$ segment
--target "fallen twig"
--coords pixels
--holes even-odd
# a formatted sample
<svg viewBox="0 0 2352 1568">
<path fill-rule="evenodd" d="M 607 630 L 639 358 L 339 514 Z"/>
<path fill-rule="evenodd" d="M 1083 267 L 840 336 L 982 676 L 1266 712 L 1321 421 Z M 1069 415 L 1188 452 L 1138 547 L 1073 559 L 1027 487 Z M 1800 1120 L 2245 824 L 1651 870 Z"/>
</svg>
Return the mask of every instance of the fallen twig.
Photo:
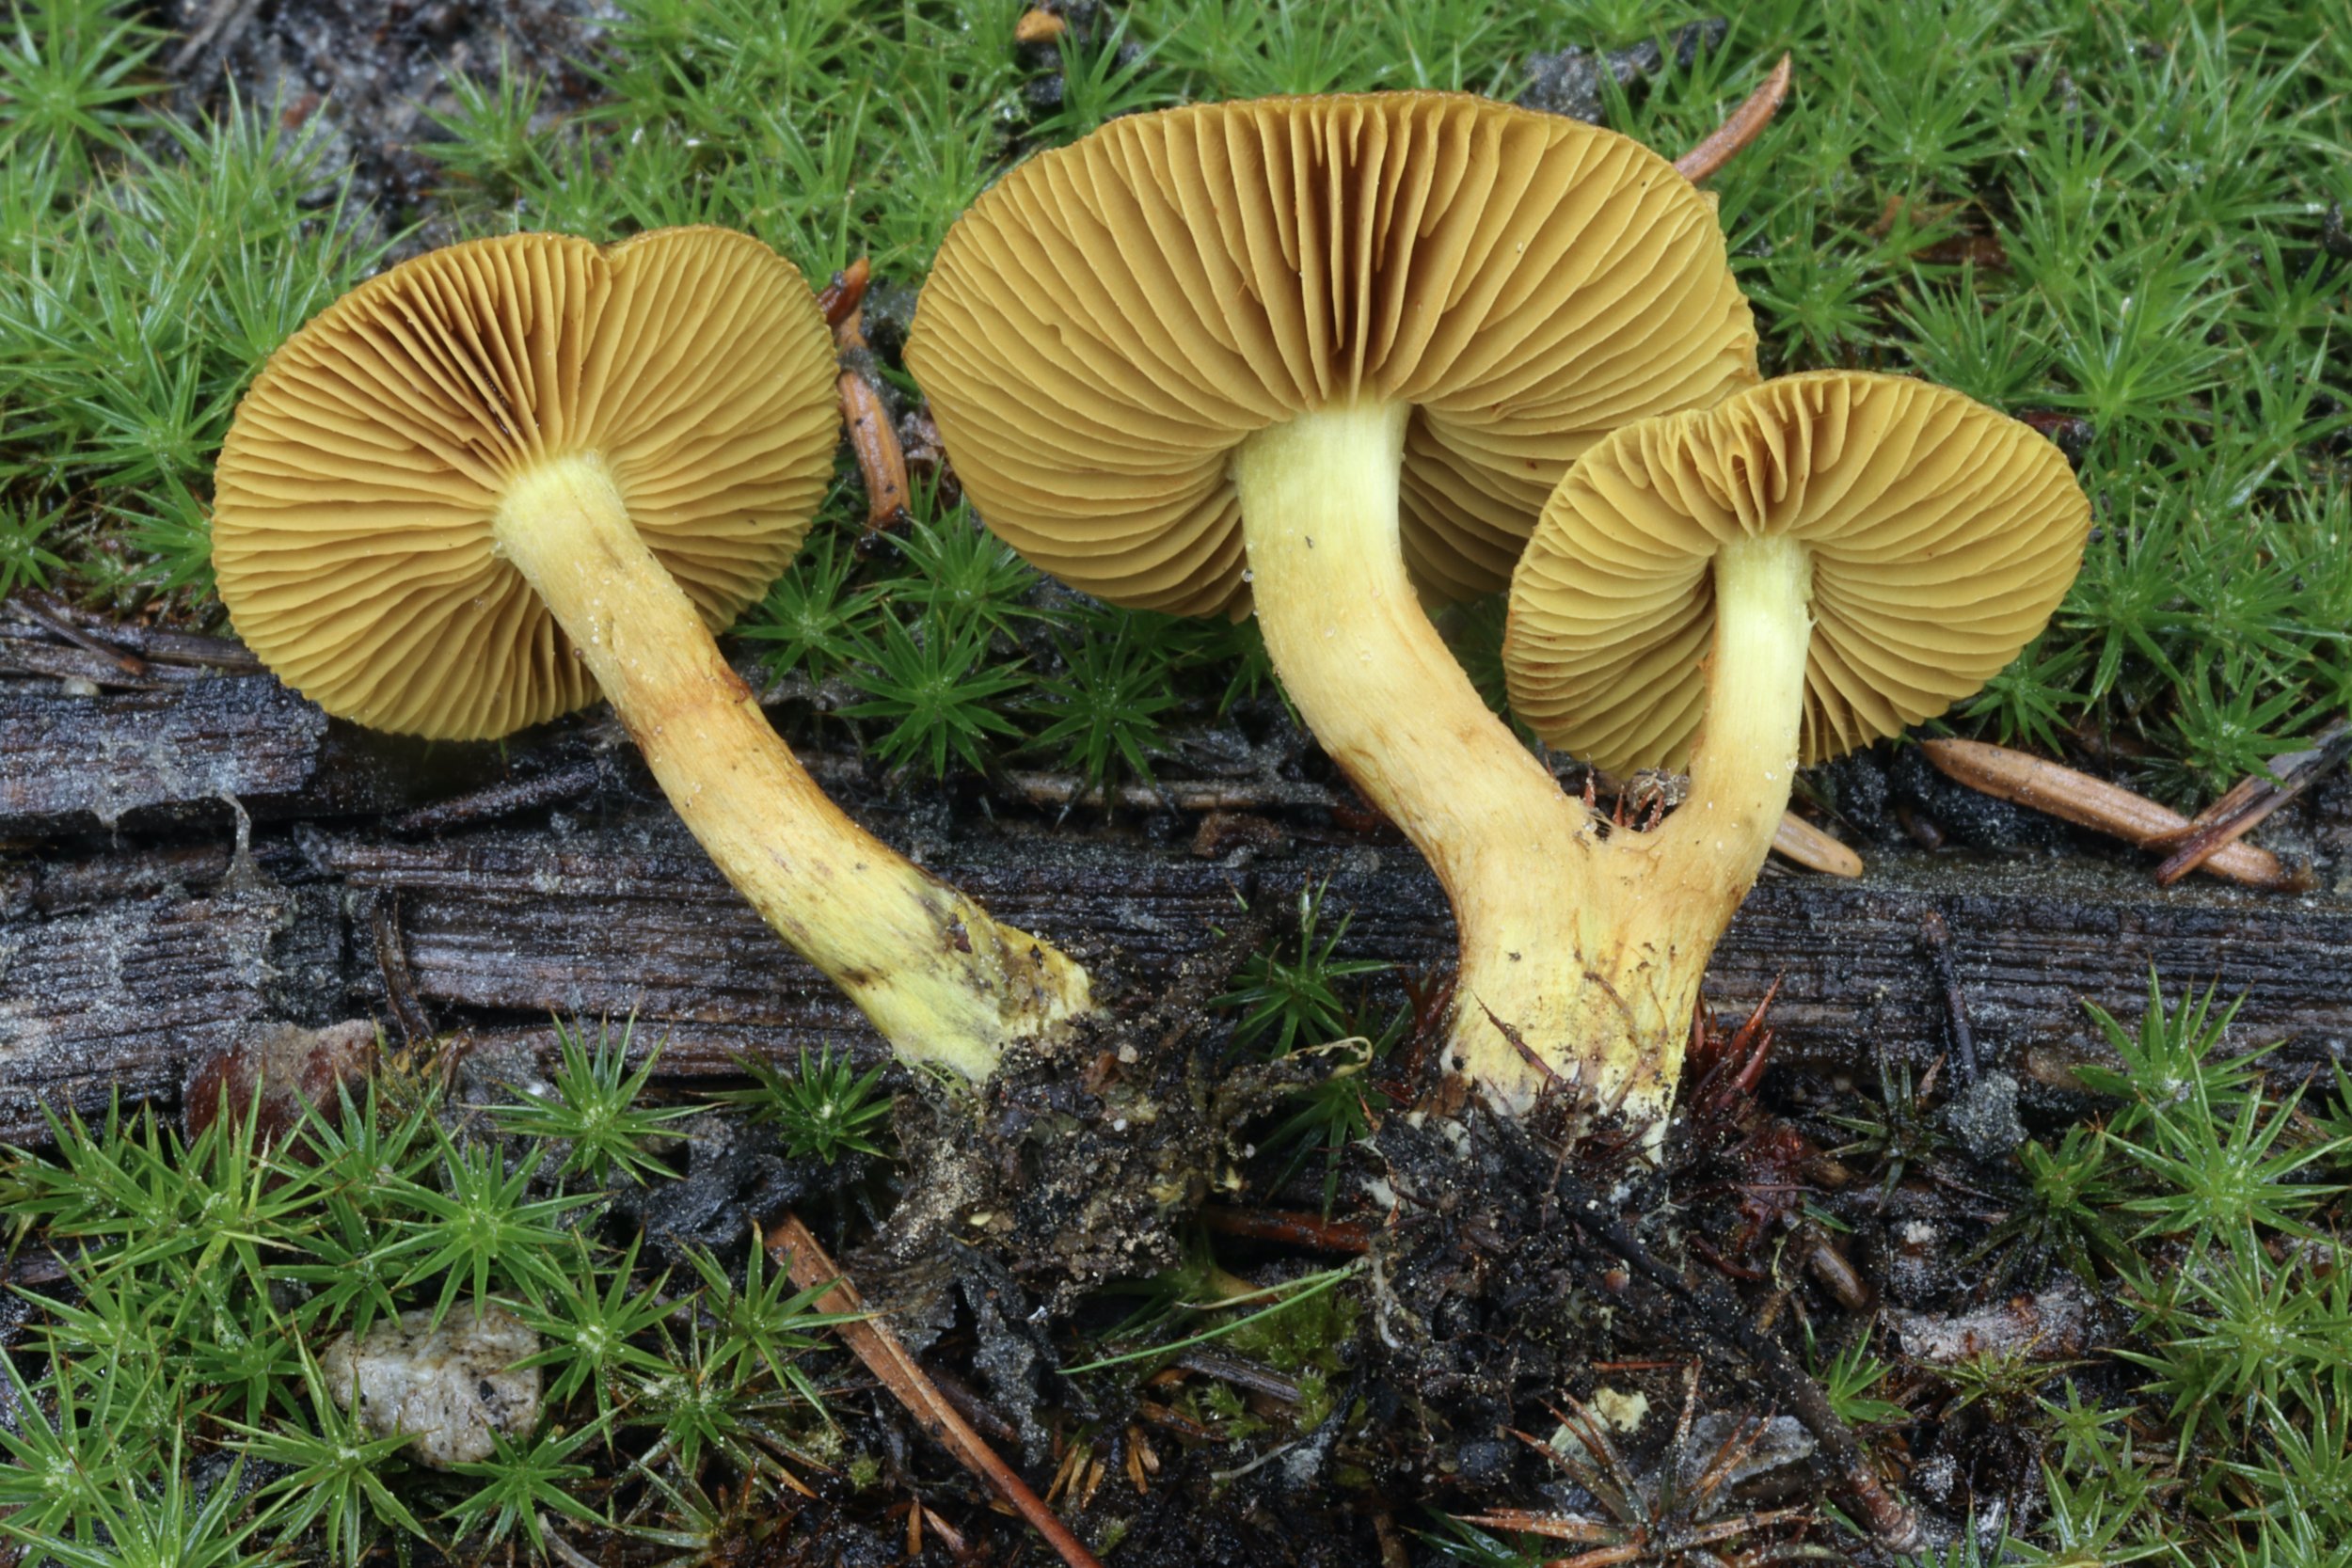
<svg viewBox="0 0 2352 1568">
<path fill-rule="evenodd" d="M 1100 1562 L 1015 1471 L 1006 1465 L 940 1390 L 882 1319 L 870 1316 L 834 1325 L 843 1341 L 930 1434 L 939 1440 L 968 1469 L 989 1485 L 1052 1545 L 1068 1568 L 1101 1568 Z M 832 1283 L 816 1306 L 824 1313 L 859 1313 L 866 1311 L 856 1291 L 797 1216 L 788 1214 L 768 1235 L 769 1252 L 785 1266 L 795 1286 L 806 1290 Z"/>
<path fill-rule="evenodd" d="M 146 661 L 96 633 L 75 624 L 57 602 L 41 594 L 26 591 L 6 601 L 8 609 L 20 618 L 72 644 L 111 662 L 120 673 L 136 677 L 147 675 Z"/>
<path fill-rule="evenodd" d="M 97 654 L 77 646 L 60 646 L 56 641 L 0 634 L 0 673 L 51 677 L 115 690 L 165 691 L 194 677 L 186 671 L 164 673 L 143 664 L 140 673 L 128 673 L 119 654 Z"/>
<path fill-rule="evenodd" d="M 23 589 L 6 604 L 22 611 L 20 618 L 56 636 L 91 649 L 135 673 L 142 672 L 123 662 L 126 650 L 151 664 L 183 665 L 235 673 L 261 673 L 264 666 L 236 640 L 120 622 L 82 609 L 54 595 Z"/>
<path fill-rule="evenodd" d="M 1170 1362 L 1171 1369 L 1214 1378 L 1286 1403 L 1298 1404 L 1302 1393 L 1296 1382 L 1257 1362 L 1199 1347 L 1180 1353 Z"/>
<path fill-rule="evenodd" d="M 2174 851 L 2158 867 L 2154 876 L 2160 885 L 2169 885 L 2201 866 L 2281 807 L 2303 793 L 2325 773 L 2352 754 L 2352 723 L 2337 720 L 2315 736 L 2312 747 L 2270 758 L 2269 778 L 2248 778 L 2192 818 Z"/>
<path fill-rule="evenodd" d="M 1020 1440 L 1017 1429 L 985 1402 L 978 1394 L 961 1379 L 943 1368 L 929 1374 L 943 1395 L 973 1426 L 986 1436 L 1002 1443 L 1016 1443 Z"/>
<path fill-rule="evenodd" d="M 1344 809 L 1350 803 L 1333 791 L 1310 782 L 1274 778 L 1153 781 L 1104 788 L 1073 774 L 1008 769 L 991 776 L 1029 804 L 1099 808 L 1106 804 L 1142 811 L 1251 812 L 1287 805 Z M 1776 832 L 1773 849 L 1788 859 L 1820 873 L 1844 878 L 1860 877 L 1865 864 L 1853 850 L 1789 812 Z"/>
<path fill-rule="evenodd" d="M 240 642 L 232 639 L 151 627 L 122 626 L 109 627 L 107 635 L 135 649 L 152 665 L 173 665 L 196 668 L 225 673 L 265 673 L 265 665 Z"/>
<path fill-rule="evenodd" d="M 1336 799 L 1330 791 L 1308 782 L 1274 779 L 1170 781 L 1122 785 L 1108 791 L 1111 803 L 1134 809 L 1197 812 L 1259 810 L 1273 806 L 1330 806 Z M 1001 774 L 1002 781 L 1030 804 L 1101 807 L 1106 792 L 1074 775 L 1016 770 Z"/>
<path fill-rule="evenodd" d="M 544 1511 L 539 1516 L 542 1537 L 547 1541 L 551 1554 L 567 1568 L 599 1568 L 596 1563 L 567 1543 L 552 1527 Z"/>
<path fill-rule="evenodd" d="M 2189 819 L 2142 796 L 2055 763 L 1989 743 L 1948 739 L 1922 740 L 1921 751 L 1944 774 L 1982 792 L 2124 840 L 2143 848 L 2169 848 L 2191 825 Z M 2277 891 L 2300 891 L 2310 885 L 2309 871 L 2291 868 L 2272 853 L 2240 842 L 2217 846 L 2198 868 L 2244 884 Z"/>
<path fill-rule="evenodd" d="M 475 825 L 540 807 L 580 800 L 594 792 L 603 780 L 604 768 L 598 762 L 589 761 L 554 768 L 527 779 L 504 782 L 426 806 L 391 820 L 387 827 L 396 835 L 412 836 Z"/>
<path fill-rule="evenodd" d="M 1760 135 L 1787 96 L 1792 78 L 1792 57 L 1785 53 L 1762 84 L 1725 119 L 1722 126 L 1675 162 L 1676 169 L 1694 183 L 1712 175 Z"/>
<path fill-rule="evenodd" d="M 396 890 L 377 899 L 371 916 L 371 936 L 385 995 L 404 1044 L 413 1046 L 433 1038 L 436 1033 L 419 997 L 401 933 L 399 916 L 399 894 Z"/>
<path fill-rule="evenodd" d="M 1956 1070 L 1964 1083 L 1974 1084 L 1978 1070 L 1978 1059 L 1966 1005 L 1952 955 L 1952 941 L 1948 927 L 1939 912 L 1929 909 L 1922 917 L 1922 939 L 1945 998 Z"/>
<path fill-rule="evenodd" d="M 1201 1209 L 1202 1223 L 1211 1231 L 1250 1239 L 1278 1242 L 1318 1250 L 1359 1256 L 1370 1249 L 1372 1236 L 1367 1227 L 1344 1222 L 1336 1222 L 1315 1214 L 1261 1210 L 1241 1210 L 1211 1206 Z"/>
<path fill-rule="evenodd" d="M 202 23 L 193 30 L 168 62 L 167 72 L 174 77 L 181 76 L 210 50 L 225 56 L 238 34 L 248 25 L 259 8 L 259 0 L 215 0 Z"/>
</svg>

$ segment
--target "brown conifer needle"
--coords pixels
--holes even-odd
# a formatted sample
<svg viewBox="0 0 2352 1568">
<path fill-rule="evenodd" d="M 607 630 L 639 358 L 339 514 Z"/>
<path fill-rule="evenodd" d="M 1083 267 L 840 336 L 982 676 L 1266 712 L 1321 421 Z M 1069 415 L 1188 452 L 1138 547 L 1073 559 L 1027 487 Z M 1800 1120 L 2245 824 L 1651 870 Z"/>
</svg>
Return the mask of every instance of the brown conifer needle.
<svg viewBox="0 0 2352 1568">
<path fill-rule="evenodd" d="M 1724 121 L 1723 125 L 1675 162 L 1676 169 L 1694 183 L 1716 173 L 1765 129 L 1788 94 L 1792 79 L 1792 57 L 1785 53 L 1762 84 Z"/>
<path fill-rule="evenodd" d="M 1103 1568 L 1099 1560 L 958 1412 L 881 1316 L 869 1316 L 834 1326 L 845 1343 L 922 1426 L 1045 1538 L 1069 1568 Z M 856 1291 L 797 1216 L 789 1214 L 767 1234 L 769 1253 L 785 1266 L 794 1285 L 803 1290 L 833 1282 L 816 1305 L 824 1313 L 855 1313 L 866 1310 Z"/>
<path fill-rule="evenodd" d="M 2340 721 L 2323 730 L 2309 748 L 2269 758 L 2268 777 L 2249 777 L 2197 815 L 2184 832 L 2175 848 L 2154 874 L 2160 885 L 2169 885 L 2197 869 L 2281 807 L 2297 798 L 2323 775 L 2352 753 L 2352 725 Z"/>
<path fill-rule="evenodd" d="M 1856 851 L 1792 813 L 1785 813 L 1774 837 L 1772 848 L 1783 857 L 1814 871 L 1841 878 L 1855 878 L 1863 875 L 1864 863 Z"/>
<path fill-rule="evenodd" d="M 904 516 L 909 499 L 909 480 L 904 451 L 874 370 L 872 351 L 863 332 L 862 301 L 871 277 L 870 260 L 862 256 L 838 274 L 818 296 L 818 304 L 834 334 L 840 363 L 837 390 L 850 442 L 868 496 L 867 536 L 893 527 Z"/>
<path fill-rule="evenodd" d="M 2124 840 L 2141 847 L 2169 848 L 2190 825 L 2187 818 L 2142 796 L 2050 761 L 1988 743 L 1950 739 L 1922 740 L 1922 752 L 1944 774 L 1982 792 Z M 2291 892 L 2304 885 L 2303 877 L 2269 852 L 2243 843 L 2231 843 L 2215 850 L 2200 869 L 2249 885 Z"/>
</svg>

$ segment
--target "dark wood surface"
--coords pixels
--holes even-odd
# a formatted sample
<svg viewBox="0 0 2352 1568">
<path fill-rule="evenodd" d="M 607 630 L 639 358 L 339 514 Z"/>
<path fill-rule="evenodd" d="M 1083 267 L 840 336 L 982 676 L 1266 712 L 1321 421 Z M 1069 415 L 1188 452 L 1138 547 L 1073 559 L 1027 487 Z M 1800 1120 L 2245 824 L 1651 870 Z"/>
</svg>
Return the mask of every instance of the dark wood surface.
<svg viewBox="0 0 2352 1568">
<path fill-rule="evenodd" d="M 400 972 L 433 1027 L 541 1034 L 551 1013 L 639 1017 L 641 1039 L 669 1038 L 665 1066 L 677 1074 L 725 1072 L 736 1053 L 786 1051 L 825 1037 L 873 1046 L 856 1015 L 765 930 L 625 767 L 590 763 L 598 732 L 561 727 L 506 749 L 425 746 L 360 736 L 255 675 L 96 691 L 39 677 L 0 683 L 0 1137 L 34 1136 L 41 1106 L 102 1109 L 110 1095 L 174 1094 L 194 1061 L 260 1022 L 392 1016 L 384 974 Z M 1788 1058 L 1865 1072 L 1880 1050 L 1916 1059 L 1945 1049 L 1947 1008 L 1921 935 L 1928 911 L 1941 914 L 1980 1051 L 2049 1080 L 2096 1043 L 2085 1002 L 2136 1018 L 2153 965 L 2170 990 L 2211 982 L 2248 996 L 2235 1031 L 2247 1044 L 2284 1038 L 2290 1058 L 2332 1056 L 2352 1037 L 2352 900 L 2326 892 L 2287 898 L 2208 883 L 2156 890 L 2139 863 L 2072 854 L 1994 858 L 1879 848 L 1859 883 L 1775 870 L 1756 892 L 1718 954 L 1707 993 L 1720 1010 L 1744 1010 L 1778 977 L 1774 1016 Z M 1446 961 L 1452 931 L 1436 882 L 1402 845 L 1308 843 L 1249 863 L 1208 861 L 1076 815 L 1059 827 L 1033 811 L 997 821 L 969 811 L 952 826 L 926 818 L 917 851 L 1006 918 L 1073 946 L 1122 984 L 1146 992 L 1248 898 L 1284 898 L 1327 875 L 1333 907 L 1352 912 L 1345 950 L 1415 969 Z M 402 837 L 387 816 L 517 777 L 557 780 L 560 797 L 487 826 Z M 906 843 L 909 818 L 885 812 L 876 829 Z"/>
</svg>

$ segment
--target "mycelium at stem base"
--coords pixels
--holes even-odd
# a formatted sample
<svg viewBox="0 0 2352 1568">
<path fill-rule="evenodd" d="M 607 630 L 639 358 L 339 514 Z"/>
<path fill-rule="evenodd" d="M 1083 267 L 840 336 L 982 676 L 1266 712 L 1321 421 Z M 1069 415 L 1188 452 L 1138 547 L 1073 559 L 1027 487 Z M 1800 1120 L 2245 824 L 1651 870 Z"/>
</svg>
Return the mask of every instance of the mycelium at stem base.
<svg viewBox="0 0 2352 1568">
<path fill-rule="evenodd" d="M 1256 613 L 1282 685 L 1323 748 L 1429 861 L 1450 897 L 1458 927 L 1460 961 L 1447 1059 L 1503 1106 L 1522 1111 L 1555 1076 L 1608 1095 L 1617 1085 L 1593 1080 L 1580 1025 L 1579 865 L 1591 847 L 1588 816 L 1488 709 L 1425 615 L 1403 562 L 1398 498 L 1408 405 L 1373 403 L 1307 413 L 1248 438 L 1233 458 Z"/>
<path fill-rule="evenodd" d="M 593 457 L 568 457 L 543 462 L 508 483 L 494 527 L 495 547 L 538 592 L 635 740 L 659 784 L 715 863 L 778 934 L 850 995 L 904 1060 L 946 1066 L 976 1081 L 987 1077 L 1009 1044 L 1041 1036 L 1090 1006 L 1086 972 L 1048 943 L 994 921 L 972 900 L 921 871 L 850 820 L 813 784 L 720 653 L 692 604 L 641 540 L 609 472 Z"/>
</svg>

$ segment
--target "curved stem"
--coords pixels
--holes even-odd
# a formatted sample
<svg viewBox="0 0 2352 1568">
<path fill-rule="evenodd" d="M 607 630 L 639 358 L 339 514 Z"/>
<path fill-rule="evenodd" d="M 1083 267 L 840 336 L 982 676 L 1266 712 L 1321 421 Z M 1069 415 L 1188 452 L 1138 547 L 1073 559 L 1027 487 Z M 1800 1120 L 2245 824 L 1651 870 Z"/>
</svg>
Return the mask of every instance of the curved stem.
<svg viewBox="0 0 2352 1568">
<path fill-rule="evenodd" d="M 1430 862 L 1452 901 L 1458 927 L 1460 965 L 1448 1053 L 1453 1063 L 1506 1107 L 1524 1109 L 1553 1076 L 1581 1077 L 1579 871 L 1592 848 L 1585 814 L 1488 709 L 1424 614 L 1402 562 L 1397 502 L 1407 405 L 1375 404 L 1318 411 L 1261 432 L 1243 444 L 1233 460 L 1257 615 L 1282 683 L 1324 749 Z"/>
<path fill-rule="evenodd" d="M 1714 565 L 1715 626 L 1707 680 L 1708 706 L 1689 763 L 1692 782 L 1684 802 L 1652 837 L 1695 869 L 1693 895 L 1722 903 L 1725 919 L 1753 885 L 1787 810 L 1798 763 L 1811 630 L 1811 564 L 1805 546 L 1784 536 L 1738 541 L 1720 551 Z"/>
<path fill-rule="evenodd" d="M 719 868 L 786 942 L 842 988 L 905 1060 L 946 1065 L 975 1080 L 987 1077 L 1009 1043 L 1037 1036 L 1091 1006 L 1087 973 L 1048 943 L 993 921 L 972 899 L 922 871 L 853 822 L 816 787 L 723 658 L 691 603 L 641 540 L 609 475 L 592 456 L 548 461 L 510 483 L 493 531 L 498 548 L 540 593 L 636 742 L 669 800 Z"/>
<path fill-rule="evenodd" d="M 1738 541 L 1722 550 L 1714 564 L 1715 625 L 1708 670 L 1706 716 L 1691 759 L 1691 785 L 1685 800 L 1660 828 L 1646 834 L 1620 834 L 1608 845 L 1606 892 L 1592 907 L 1623 932 L 1613 982 L 1634 1006 L 1640 1071 L 1628 1083 L 1623 1103 L 1628 1118 L 1663 1125 L 1708 958 L 1767 859 L 1790 795 L 1798 761 L 1810 636 L 1810 556 L 1803 545 L 1781 536 Z"/>
</svg>

